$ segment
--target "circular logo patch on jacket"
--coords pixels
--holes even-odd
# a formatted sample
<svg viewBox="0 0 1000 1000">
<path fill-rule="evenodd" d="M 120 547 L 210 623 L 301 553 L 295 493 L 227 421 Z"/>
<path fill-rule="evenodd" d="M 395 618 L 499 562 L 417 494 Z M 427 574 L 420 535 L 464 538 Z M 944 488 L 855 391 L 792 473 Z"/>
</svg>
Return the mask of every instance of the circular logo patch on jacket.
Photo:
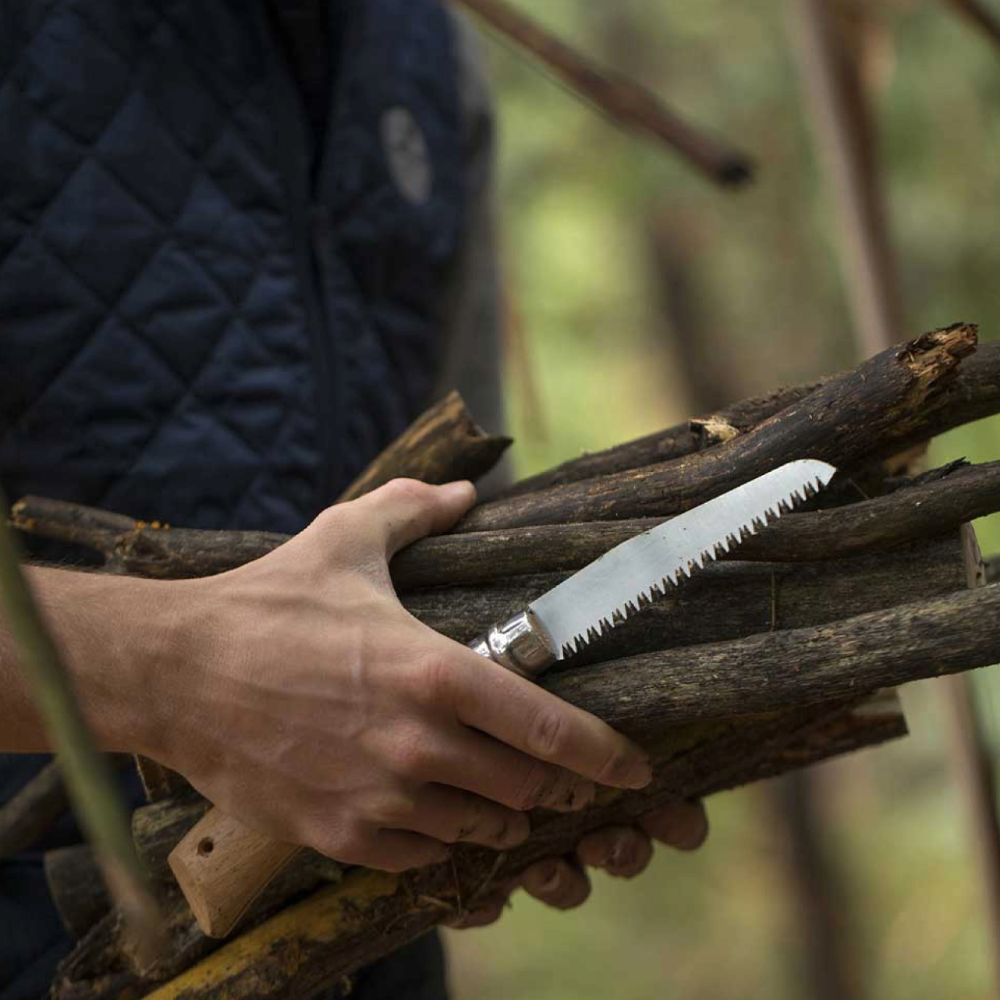
<svg viewBox="0 0 1000 1000">
<path fill-rule="evenodd" d="M 434 170 L 427 141 L 423 131 L 412 113 L 403 106 L 395 106 L 384 112 L 381 121 L 381 134 L 383 146 L 392 177 L 398 190 L 407 200 L 416 205 L 424 205 L 430 200 L 434 179 Z"/>
</svg>

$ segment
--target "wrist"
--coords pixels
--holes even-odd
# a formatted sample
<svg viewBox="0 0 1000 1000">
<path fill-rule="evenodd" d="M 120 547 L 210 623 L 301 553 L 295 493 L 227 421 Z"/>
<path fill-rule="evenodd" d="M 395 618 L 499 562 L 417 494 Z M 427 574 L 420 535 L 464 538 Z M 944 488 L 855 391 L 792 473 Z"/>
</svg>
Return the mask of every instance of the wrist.
<svg viewBox="0 0 1000 1000">
<path fill-rule="evenodd" d="M 183 581 L 160 581 L 53 570 L 31 570 L 33 588 L 38 596 L 72 678 L 78 702 L 101 750 L 139 753 L 157 757 L 169 719 L 169 686 L 177 681 L 178 668 L 183 659 L 185 626 L 188 602 Z"/>
</svg>

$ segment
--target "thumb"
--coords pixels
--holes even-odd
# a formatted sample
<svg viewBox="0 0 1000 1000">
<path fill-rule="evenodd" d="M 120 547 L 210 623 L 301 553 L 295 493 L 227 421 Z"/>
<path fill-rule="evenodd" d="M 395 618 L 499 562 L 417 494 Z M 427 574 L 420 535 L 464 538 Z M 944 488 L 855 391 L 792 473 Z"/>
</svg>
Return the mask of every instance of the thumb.
<svg viewBox="0 0 1000 1000">
<path fill-rule="evenodd" d="M 472 507 L 476 499 L 476 489 L 470 481 L 459 481 L 439 486 L 432 486 L 412 479 L 396 479 L 352 503 L 360 509 L 379 535 L 384 546 L 387 559 L 391 559 L 399 550 L 428 535 L 447 531 Z"/>
</svg>

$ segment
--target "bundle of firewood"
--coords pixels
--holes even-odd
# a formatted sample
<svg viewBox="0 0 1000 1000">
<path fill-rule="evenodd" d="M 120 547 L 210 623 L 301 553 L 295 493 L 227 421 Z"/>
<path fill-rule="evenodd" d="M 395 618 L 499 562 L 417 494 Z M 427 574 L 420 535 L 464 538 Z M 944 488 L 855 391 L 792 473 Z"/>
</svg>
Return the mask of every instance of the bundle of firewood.
<svg viewBox="0 0 1000 1000">
<path fill-rule="evenodd" d="M 583 814 L 533 813 L 531 840 L 506 854 L 461 844 L 444 864 L 398 876 L 346 867 L 303 851 L 257 903 L 229 943 L 203 936 L 170 874 L 165 857 L 208 807 L 181 779 L 142 761 L 151 801 L 134 816 L 136 847 L 161 891 L 171 946 L 152 966 L 131 953 L 119 916 L 108 905 L 86 848 L 51 854 L 47 863 L 55 899 L 79 944 L 61 968 L 52 995 L 59 998 L 205 997 L 306 998 L 334 985 L 350 972 L 416 938 L 540 858 L 569 852 L 585 831 L 630 820 L 663 803 L 712 794 L 901 736 L 906 726 L 892 689 L 905 682 L 1000 662 L 1000 586 L 984 584 L 970 520 L 1000 509 L 1000 462 L 974 466 L 961 462 L 917 475 L 913 469 L 924 442 L 940 432 L 1000 411 L 1000 345 L 978 348 L 975 327 L 959 325 L 931 333 L 817 384 L 779 391 L 532 477 L 472 511 L 450 535 L 424 540 L 397 556 L 391 571 L 402 601 L 422 622 L 465 642 L 624 539 L 794 458 L 822 458 L 841 469 L 830 490 L 751 537 L 737 551 L 596 641 L 543 679 L 546 688 L 598 715 L 645 746 L 657 764 L 655 781 L 640 792 L 605 791 Z M 108 571 L 174 578 L 217 573 L 267 553 L 286 539 L 269 533 L 204 532 L 135 522 L 119 515 L 28 497 L 14 506 L 11 520 L 23 530 L 87 546 L 104 554 Z M 401 474 L 436 482 L 482 475 L 497 462 L 509 442 L 482 433 L 454 394 L 425 415 L 350 488 L 346 500 Z"/>
</svg>

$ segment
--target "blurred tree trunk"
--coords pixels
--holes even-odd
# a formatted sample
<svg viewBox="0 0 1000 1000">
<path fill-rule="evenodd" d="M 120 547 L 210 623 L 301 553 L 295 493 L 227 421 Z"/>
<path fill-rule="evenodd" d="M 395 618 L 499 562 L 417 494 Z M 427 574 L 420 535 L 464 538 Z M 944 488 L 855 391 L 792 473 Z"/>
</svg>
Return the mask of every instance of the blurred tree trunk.
<svg viewBox="0 0 1000 1000">
<path fill-rule="evenodd" d="M 760 794 L 768 802 L 788 848 L 784 855 L 785 881 L 799 939 L 788 952 L 802 979 L 801 996 L 813 1000 L 859 1000 L 859 952 L 847 929 L 854 926 L 833 852 L 825 836 L 822 816 L 821 789 L 807 773 L 770 783 Z M 700 280 L 710 249 L 701 237 L 701 225 L 691 212 L 665 201 L 655 213 L 647 231 L 647 252 L 658 315 L 650 335 L 661 342 L 655 356 L 664 356 L 663 341 L 668 342 L 689 394 L 688 404 L 692 412 L 712 412 L 755 391 L 754 374 L 742 362 L 722 324 L 715 323 Z M 609 58 L 626 61 L 640 73 L 649 65 L 649 35 L 618 6 L 609 9 L 605 39 Z"/>
<path fill-rule="evenodd" d="M 860 0 L 797 0 L 796 39 L 808 117 L 832 194 L 834 210 L 841 227 L 841 265 L 852 310 L 859 358 L 881 351 L 905 337 L 905 316 L 900 282 L 890 234 L 865 70 L 865 57 L 875 30 L 870 6 Z M 950 741 L 949 755 L 964 799 L 974 860 L 983 887 L 985 915 L 993 944 L 989 951 L 994 965 L 994 995 L 1000 995 L 1000 835 L 990 753 L 976 708 L 972 683 L 964 676 L 939 685 Z M 918 466 L 924 454 L 923 449 L 911 461 Z M 979 569 L 978 552 L 968 562 Z M 975 585 L 975 573 L 971 570 L 970 586 Z"/>
</svg>

